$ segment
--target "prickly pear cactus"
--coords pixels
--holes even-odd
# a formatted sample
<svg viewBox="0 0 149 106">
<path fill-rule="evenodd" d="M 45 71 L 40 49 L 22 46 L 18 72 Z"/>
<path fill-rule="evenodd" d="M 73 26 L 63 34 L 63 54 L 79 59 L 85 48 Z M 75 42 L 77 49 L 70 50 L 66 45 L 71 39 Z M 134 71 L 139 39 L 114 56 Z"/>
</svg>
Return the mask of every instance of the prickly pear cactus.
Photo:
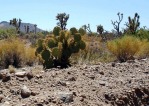
<svg viewBox="0 0 149 106">
<path fill-rule="evenodd" d="M 59 36 L 59 35 L 61 28 L 57 26 L 55 28 L 54 26 L 53 33 L 55 36 Z"/>
<path fill-rule="evenodd" d="M 60 66 L 62 68 L 66 68 L 70 66 L 71 66 L 70 63 L 69 59 L 72 54 L 75 53 L 79 52 L 79 50 L 81 50 L 85 49 L 86 45 L 84 41 L 81 38 L 81 37 L 80 33 L 76 33 L 73 35 L 71 35 L 71 33 L 67 31 L 63 31 L 63 30 L 59 32 L 59 36 L 56 36 L 54 35 L 43 40 L 40 39 L 38 42 L 38 46 L 36 50 L 36 54 L 38 57 L 39 55 L 41 59 L 42 57 L 43 62 L 43 66 L 45 69 L 50 68 L 56 67 Z"/>
<path fill-rule="evenodd" d="M 71 27 L 73 28 L 70 28 L 70 31 L 71 35 L 75 35 L 73 34 L 78 33 L 78 31 L 75 27 Z"/>
</svg>

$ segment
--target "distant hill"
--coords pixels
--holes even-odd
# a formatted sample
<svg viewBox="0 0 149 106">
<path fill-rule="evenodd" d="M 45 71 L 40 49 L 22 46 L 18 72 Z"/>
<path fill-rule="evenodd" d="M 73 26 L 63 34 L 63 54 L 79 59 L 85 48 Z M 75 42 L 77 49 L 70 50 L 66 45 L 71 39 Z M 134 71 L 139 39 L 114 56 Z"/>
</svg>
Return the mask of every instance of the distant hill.
<svg viewBox="0 0 149 106">
<path fill-rule="evenodd" d="M 25 32 L 25 27 L 23 27 L 28 25 L 29 27 L 29 32 L 34 32 L 35 28 L 34 25 L 36 24 L 26 23 L 21 23 L 20 30 L 21 32 Z M 0 28 L 3 29 L 16 28 L 8 23 L 10 22 L 5 21 L 2 21 L 1 23 L 0 21 Z M 40 32 L 45 31 L 39 28 L 38 27 L 37 25 L 36 32 Z"/>
</svg>

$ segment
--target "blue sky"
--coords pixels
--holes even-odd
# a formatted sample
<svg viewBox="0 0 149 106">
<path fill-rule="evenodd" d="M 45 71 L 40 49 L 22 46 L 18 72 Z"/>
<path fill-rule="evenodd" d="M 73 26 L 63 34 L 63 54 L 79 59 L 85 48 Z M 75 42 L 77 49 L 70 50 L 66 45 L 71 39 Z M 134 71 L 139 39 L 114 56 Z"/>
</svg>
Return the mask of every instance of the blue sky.
<svg viewBox="0 0 149 106">
<path fill-rule="evenodd" d="M 140 16 L 140 18 L 141 26 L 145 26 L 149 27 L 149 9 L 148 4 L 149 6 L 149 0 L 0 0 L 0 21 L 8 21 L 13 18 L 21 18 L 23 22 L 37 24 L 39 28 L 41 28 L 45 30 L 52 30 L 54 26 L 56 26 L 57 21 L 55 17 L 56 17 L 57 13 L 61 13 L 66 12 L 64 13 L 70 14 L 70 18 L 69 18 L 67 27 L 68 29 L 72 27 L 80 28 L 82 25 L 87 24 L 89 23 L 91 27 L 91 30 L 96 31 L 96 26 L 100 24 L 103 25 L 104 29 L 110 31 L 113 29 L 113 25 L 111 24 L 111 20 L 115 21 L 116 20 L 118 19 L 117 13 L 120 12 L 124 14 L 124 16 L 123 20 L 121 24 L 121 28 L 125 28 L 124 23 L 128 21 L 128 16 L 134 17 L 134 14 L 137 12 Z"/>
</svg>

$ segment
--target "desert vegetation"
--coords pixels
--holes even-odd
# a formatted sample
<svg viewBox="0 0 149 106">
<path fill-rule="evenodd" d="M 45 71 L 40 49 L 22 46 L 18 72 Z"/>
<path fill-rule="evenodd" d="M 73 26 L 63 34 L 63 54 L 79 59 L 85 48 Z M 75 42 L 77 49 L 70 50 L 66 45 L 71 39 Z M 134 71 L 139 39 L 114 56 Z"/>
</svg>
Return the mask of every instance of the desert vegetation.
<svg viewBox="0 0 149 106">
<path fill-rule="evenodd" d="M 106 32 L 104 28 L 101 24 L 97 26 L 97 32 L 91 31 L 90 24 L 84 25 L 78 29 L 74 27 L 67 29 L 67 22 L 69 19 L 69 14 L 63 13 L 58 13 L 56 17 L 57 22 L 57 26 L 55 26 L 51 32 L 36 32 L 37 25 L 35 23 L 34 28 L 35 26 L 34 32 L 29 32 L 29 26 L 24 26 L 25 32 L 20 32 L 20 27 L 22 20 L 14 18 L 10 21 L 10 25 L 14 26 L 14 28 L 8 29 L 0 29 L 0 34 L 1 42 L 3 42 L 1 46 L 1 51 L 3 51 L 7 46 L 5 42 L 12 39 L 13 42 L 15 38 L 18 44 L 20 42 L 19 46 L 23 46 L 17 49 L 23 52 L 18 53 L 22 56 L 24 52 L 22 49 L 27 47 L 32 51 L 31 49 L 36 49 L 36 63 L 43 64 L 44 69 L 49 68 L 58 67 L 60 64 L 60 67 L 67 67 L 77 63 L 82 64 L 86 63 L 90 64 L 95 64 L 99 62 L 106 62 L 115 61 L 126 62 L 127 60 L 134 59 L 146 58 L 148 55 L 148 48 L 149 31 L 146 27 L 140 28 L 140 23 L 139 21 L 140 17 L 138 13 L 135 13 L 134 17 L 128 17 L 128 22 L 125 23 L 126 28 L 120 29 L 120 25 L 123 19 L 123 13 L 118 12 L 117 15 L 119 19 L 115 21 L 111 21 L 116 33 L 110 32 Z M 3 61 L 4 56 L 1 53 L 1 60 Z M 6 69 L 9 65 L 13 65 L 10 61 L 9 64 L 3 66 L 7 66 Z M 21 59 L 22 62 L 25 63 L 26 59 Z M 30 61 L 34 61 L 35 58 L 30 58 Z M 16 45 L 12 42 L 11 46 Z M 12 60 L 8 56 L 8 59 Z M 14 65 L 15 67 L 19 65 Z M 20 41 L 23 40 L 23 42 Z M 12 48 L 14 47 L 9 47 Z M 30 51 L 25 51 L 28 52 Z"/>
<path fill-rule="evenodd" d="M 63 87 L 68 85 L 60 80 L 56 85 L 53 79 L 58 77 L 63 78 L 61 75 L 68 77 L 67 80 L 71 82 L 76 81 L 78 76 L 79 81 L 78 82 L 86 87 L 89 81 L 93 87 L 94 82 L 91 81 L 95 79 L 100 81 L 99 77 L 103 76 L 108 79 L 109 83 L 120 83 L 119 81 L 112 82 L 111 76 L 117 78 L 119 74 L 123 79 L 127 76 L 127 73 L 136 75 L 129 67 L 128 62 L 132 63 L 136 61 L 138 62 L 142 59 L 147 59 L 149 55 L 149 29 L 145 27 L 140 28 L 140 17 L 138 13 L 135 13 L 133 18 L 129 16 L 124 28 L 120 30 L 120 25 L 123 20 L 125 14 L 117 12 L 118 20 L 114 21 L 111 21 L 115 32 L 107 32 L 103 25 L 99 24 L 98 23 L 96 32 L 93 32 L 90 27 L 90 24 L 83 25 L 78 29 L 74 27 L 67 29 L 68 20 L 71 18 L 71 15 L 64 13 L 58 13 L 56 17 L 57 23 L 52 31 L 47 31 L 37 32 L 37 24 L 34 25 L 34 31 L 29 31 L 29 26 L 24 26 L 26 32 L 21 32 L 20 28 L 22 20 L 14 18 L 10 21 L 10 25 L 15 26 L 10 29 L 0 29 L 0 69 L 8 69 L 11 73 L 15 73 L 14 69 L 26 67 L 42 66 L 42 70 L 46 71 L 50 69 L 50 71 L 45 74 L 40 76 L 39 72 L 36 70 L 32 69 L 34 73 L 38 73 L 39 75 L 34 78 L 33 73 L 25 73 L 24 76 L 22 74 L 18 77 L 26 76 L 29 80 L 33 78 L 30 83 L 35 83 L 37 80 L 42 79 L 40 83 L 44 84 L 44 77 L 53 82 L 46 82 L 52 87 L 62 86 Z M 138 88 L 137 86 L 135 93 L 131 90 L 130 94 L 124 94 L 128 96 L 128 97 L 121 99 L 121 98 L 115 95 L 111 97 L 111 95 L 107 94 L 102 91 L 102 94 L 104 94 L 105 98 L 99 98 L 103 101 L 108 104 L 122 106 L 132 106 L 147 105 L 149 96 L 147 88 Z M 7 82 L 11 78 L 7 74 L 0 74 L 0 78 L 3 82 Z M 90 100 L 90 99 L 82 94 L 78 96 L 82 99 L 80 101 L 84 103 L 84 106 L 86 105 L 85 99 Z M 130 65 L 137 70 L 138 66 L 144 69 L 144 67 L 138 63 L 136 66 L 132 64 Z M 71 83 L 69 87 L 72 91 L 76 88 Z M 82 84 L 80 78 L 82 77 L 87 80 Z M 146 77 L 143 73 L 149 73 L 143 71 L 141 74 L 144 80 Z M 106 84 L 101 81 L 100 86 L 104 86 L 106 89 Z M 74 84 L 77 89 L 88 89 L 86 88 L 79 88 L 78 85 Z M 89 87 L 93 92 L 97 90 L 96 87 L 93 89 Z M 129 82 L 125 80 L 126 81 L 122 81 L 121 85 L 122 86 L 124 82 L 127 83 Z M 138 91 L 143 93 L 140 98 Z M 51 73 L 52 68 L 56 73 L 56 74 Z M 67 73 L 67 68 L 72 70 Z M 110 89 L 115 89 L 113 84 Z M 114 73 L 115 69 L 117 71 L 118 75 Z M 30 96 L 22 96 L 24 99 Z M 61 70 L 63 72 L 56 72 L 57 70 Z M 140 77 L 135 79 L 141 81 Z M 125 65 L 128 70 L 125 72 Z M 128 78 L 131 84 L 131 77 Z M 33 93 L 29 95 L 36 95 L 33 91 Z M 79 68 L 76 70 L 71 67 Z M 80 75 L 78 74 L 78 69 L 80 71 Z M 52 98 L 50 102 L 54 103 Z M 61 105 L 60 102 L 54 102 Z M 73 96 L 76 96 L 75 91 Z M 135 104 L 135 100 L 133 98 L 137 99 Z M 123 67 L 123 71 L 121 68 L 118 67 Z M 142 71 L 138 71 L 139 74 Z M 81 91 L 77 91 L 78 94 Z M 0 98 L 0 104 L 1 102 L 1 96 Z M 100 69 L 103 70 L 105 71 L 100 71 Z M 129 100 L 125 101 L 126 98 Z M 144 62 L 143 64 L 148 64 Z M 68 101 L 62 100 L 64 102 Z M 50 84 L 54 83 L 55 85 Z M 46 75 L 50 74 L 50 76 Z M 13 81 L 17 79 L 13 79 Z M 126 88 L 127 84 L 125 84 Z M 44 85 L 48 87 L 48 85 Z"/>
</svg>

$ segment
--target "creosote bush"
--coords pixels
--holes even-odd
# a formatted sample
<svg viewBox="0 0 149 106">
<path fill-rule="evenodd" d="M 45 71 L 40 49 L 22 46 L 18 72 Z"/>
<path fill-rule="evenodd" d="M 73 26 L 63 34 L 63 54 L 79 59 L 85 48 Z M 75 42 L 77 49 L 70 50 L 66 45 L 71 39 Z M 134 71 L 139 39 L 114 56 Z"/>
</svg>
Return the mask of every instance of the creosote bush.
<svg viewBox="0 0 149 106">
<path fill-rule="evenodd" d="M 135 37 L 129 35 L 125 35 L 124 37 L 110 41 L 108 41 L 107 46 L 110 52 L 114 54 L 120 62 L 124 62 L 130 59 L 134 59 L 135 54 L 136 54 L 140 51 L 142 42 L 141 40 Z"/>
<path fill-rule="evenodd" d="M 14 38 L 8 38 L 10 39 L 1 40 L 0 43 L 1 44 L 0 47 L 0 68 L 8 68 L 10 64 L 11 65 L 17 68 L 18 68 L 24 65 L 28 65 L 34 62 L 36 58 L 35 55 L 33 55 L 35 51 L 34 49 L 29 47 L 25 47 L 25 45 L 20 39 Z"/>
</svg>

